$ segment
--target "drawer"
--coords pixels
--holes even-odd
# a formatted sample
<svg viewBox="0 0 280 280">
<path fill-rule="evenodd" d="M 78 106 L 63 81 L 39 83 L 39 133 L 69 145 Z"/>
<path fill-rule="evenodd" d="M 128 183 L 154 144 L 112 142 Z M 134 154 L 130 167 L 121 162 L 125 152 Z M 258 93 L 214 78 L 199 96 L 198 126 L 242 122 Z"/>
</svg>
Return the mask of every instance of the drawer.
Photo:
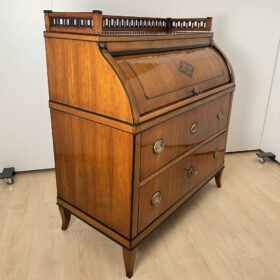
<svg viewBox="0 0 280 280">
<path fill-rule="evenodd" d="M 198 184 L 208 177 L 213 172 L 223 166 L 224 155 L 226 143 L 226 133 L 222 134 L 190 155 L 168 169 L 141 187 L 139 193 L 139 212 L 138 231 L 141 231 L 185 194 Z"/>
<path fill-rule="evenodd" d="M 140 179 L 142 180 L 172 160 L 181 154 L 187 151 L 202 141 L 213 135 L 226 127 L 227 125 L 230 103 L 230 94 L 226 94 L 202 105 L 200 105 L 189 111 L 183 113 L 143 132 L 141 136 L 141 171 Z"/>
</svg>

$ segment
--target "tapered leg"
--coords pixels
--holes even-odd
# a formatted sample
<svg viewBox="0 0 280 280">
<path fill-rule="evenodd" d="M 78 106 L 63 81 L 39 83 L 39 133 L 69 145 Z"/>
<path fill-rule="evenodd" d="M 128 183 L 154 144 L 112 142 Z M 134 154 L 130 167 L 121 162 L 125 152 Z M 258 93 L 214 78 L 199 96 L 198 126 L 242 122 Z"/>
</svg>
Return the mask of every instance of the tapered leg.
<svg viewBox="0 0 280 280">
<path fill-rule="evenodd" d="M 62 224 L 61 229 L 65 231 L 68 227 L 70 220 L 71 216 L 71 212 L 69 211 L 65 208 L 61 206 L 57 206 L 59 207 L 59 209 L 61 216 L 62 220 Z"/>
<path fill-rule="evenodd" d="M 221 170 L 215 175 L 215 179 L 217 187 L 220 188 L 221 188 L 221 182 L 223 171 L 223 169 Z"/>
<path fill-rule="evenodd" d="M 133 271 L 136 255 L 136 249 L 135 249 L 131 251 L 123 247 L 123 257 L 126 271 L 126 275 L 129 279 L 130 278 L 133 276 Z"/>
</svg>

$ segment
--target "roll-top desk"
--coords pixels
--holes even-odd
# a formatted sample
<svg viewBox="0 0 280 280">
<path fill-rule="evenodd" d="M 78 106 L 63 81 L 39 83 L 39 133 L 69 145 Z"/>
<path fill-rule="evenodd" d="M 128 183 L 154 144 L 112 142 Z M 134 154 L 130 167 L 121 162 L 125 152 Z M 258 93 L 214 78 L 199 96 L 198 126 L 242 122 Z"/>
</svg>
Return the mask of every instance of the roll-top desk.
<svg viewBox="0 0 280 280">
<path fill-rule="evenodd" d="M 45 11 L 45 40 L 47 60 L 49 91 L 57 186 L 57 201 L 62 219 L 62 229 L 66 231 L 72 214 L 115 241 L 123 247 L 123 254 L 127 276 L 132 277 L 137 245 L 192 195 L 214 177 L 220 188 L 232 98 L 235 85 L 232 68 L 224 55 L 215 44 L 211 30 L 212 18 L 179 19 L 114 16 L 103 15 L 99 10 L 88 13 L 73 13 Z"/>
</svg>

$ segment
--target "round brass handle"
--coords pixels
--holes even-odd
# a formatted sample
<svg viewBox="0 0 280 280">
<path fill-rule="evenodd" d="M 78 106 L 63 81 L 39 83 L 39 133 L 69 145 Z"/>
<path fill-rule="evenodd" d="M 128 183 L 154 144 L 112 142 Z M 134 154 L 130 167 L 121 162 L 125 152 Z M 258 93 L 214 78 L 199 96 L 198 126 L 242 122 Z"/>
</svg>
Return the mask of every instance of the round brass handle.
<svg viewBox="0 0 280 280">
<path fill-rule="evenodd" d="M 194 168 L 196 167 L 192 166 L 188 169 L 187 168 L 188 173 L 188 177 L 191 177 L 189 178 L 193 177 L 193 176 L 198 174 L 198 171 Z"/>
<path fill-rule="evenodd" d="M 190 131 L 193 135 L 194 134 L 197 132 L 198 127 L 198 123 L 196 122 L 194 122 L 191 126 Z"/>
<path fill-rule="evenodd" d="M 220 155 L 220 152 L 218 148 L 216 148 L 213 152 L 213 157 L 216 159 L 218 159 Z"/>
<path fill-rule="evenodd" d="M 154 153 L 158 154 L 162 152 L 164 149 L 165 144 L 163 139 L 161 139 L 157 140 L 154 144 L 153 149 Z"/>
<path fill-rule="evenodd" d="M 157 191 L 158 192 L 154 193 L 151 199 L 151 205 L 154 207 L 158 206 L 158 205 L 161 201 L 162 200 L 162 196 L 161 192 Z"/>
<path fill-rule="evenodd" d="M 221 119 L 223 119 L 224 115 L 223 109 L 220 109 L 217 114 L 217 118 L 220 120 Z"/>
</svg>

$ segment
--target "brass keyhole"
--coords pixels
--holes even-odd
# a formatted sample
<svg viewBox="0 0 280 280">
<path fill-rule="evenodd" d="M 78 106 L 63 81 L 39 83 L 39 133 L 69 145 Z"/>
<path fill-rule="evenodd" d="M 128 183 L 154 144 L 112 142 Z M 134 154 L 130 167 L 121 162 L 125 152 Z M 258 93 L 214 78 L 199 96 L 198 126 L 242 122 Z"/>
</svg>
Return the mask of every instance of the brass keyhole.
<svg viewBox="0 0 280 280">
<path fill-rule="evenodd" d="M 198 95 L 202 93 L 202 90 L 200 89 L 193 89 L 192 92 L 194 95 Z"/>
<path fill-rule="evenodd" d="M 193 135 L 194 134 L 197 132 L 198 127 L 198 123 L 196 122 L 194 122 L 191 126 L 190 131 Z"/>
<path fill-rule="evenodd" d="M 191 177 L 189 178 L 193 177 L 193 176 L 198 174 L 198 171 L 194 168 L 196 167 L 192 166 L 191 167 L 187 169 L 188 173 L 188 177 Z"/>
</svg>

